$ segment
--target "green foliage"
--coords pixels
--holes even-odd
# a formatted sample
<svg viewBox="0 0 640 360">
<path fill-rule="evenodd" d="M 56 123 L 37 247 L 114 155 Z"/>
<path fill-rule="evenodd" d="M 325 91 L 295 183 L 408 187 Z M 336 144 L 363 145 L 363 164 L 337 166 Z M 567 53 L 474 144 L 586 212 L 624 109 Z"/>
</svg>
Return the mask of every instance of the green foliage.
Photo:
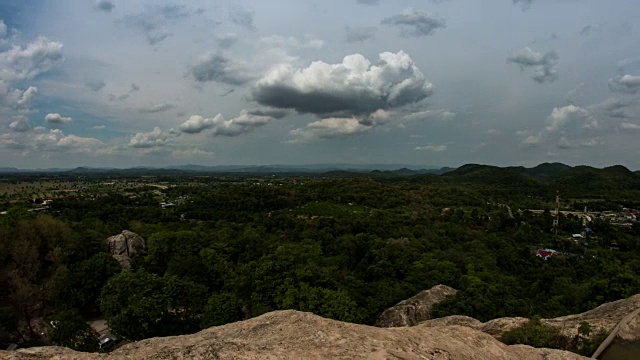
<svg viewBox="0 0 640 360">
<path fill-rule="evenodd" d="M 98 335 L 85 321 L 77 311 L 69 310 L 57 314 L 53 319 L 51 324 L 52 328 L 50 332 L 50 337 L 52 342 L 57 345 L 67 347 L 79 351 L 90 352 L 98 350 Z"/>
<path fill-rule="evenodd" d="M 132 340 L 137 340 L 154 336 L 165 336 L 191 332 L 198 330 L 197 318 L 203 313 L 207 290 L 206 287 L 194 283 L 188 280 L 181 280 L 172 276 L 162 277 L 142 271 L 135 272 L 125 271 L 111 278 L 103 288 L 100 298 L 100 308 L 106 318 L 110 328 L 119 335 Z"/>
<path fill-rule="evenodd" d="M 242 301 L 232 293 L 223 293 L 221 294 L 214 294 L 210 296 L 205 307 L 201 322 L 201 328 L 207 328 L 213 326 L 218 326 L 237 321 L 242 320 Z"/>
</svg>

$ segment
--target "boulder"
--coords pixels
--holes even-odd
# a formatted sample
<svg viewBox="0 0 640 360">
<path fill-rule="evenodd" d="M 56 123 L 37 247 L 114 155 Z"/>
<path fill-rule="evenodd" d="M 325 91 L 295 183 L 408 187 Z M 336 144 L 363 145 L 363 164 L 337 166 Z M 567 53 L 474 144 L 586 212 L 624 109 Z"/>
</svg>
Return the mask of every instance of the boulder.
<svg viewBox="0 0 640 360">
<path fill-rule="evenodd" d="M 433 306 L 451 296 L 455 295 L 457 290 L 444 285 L 436 285 L 430 289 L 423 291 L 412 297 L 402 301 L 392 307 L 385 310 L 376 322 L 376 326 L 381 327 L 394 327 L 413 326 L 419 323 L 432 318 L 431 313 Z"/>
<path fill-rule="evenodd" d="M 320 317 L 313 314 L 289 310 L 268 313 L 255 318 L 208 329 L 191 335 L 147 339 L 125 345 L 108 354 L 82 353 L 58 347 L 29 348 L 11 352 L 0 351 L 0 357 L 17 360 L 28 359 L 88 360 L 93 359 L 242 359 L 246 360 L 271 359 L 410 359 L 448 360 L 458 359 L 479 360 L 554 360 L 587 359 L 576 354 L 559 350 L 541 349 L 521 345 L 507 346 L 489 335 L 467 327 L 457 326 L 446 326 L 428 327 L 422 325 L 398 328 L 381 328 L 341 322 Z"/>
<path fill-rule="evenodd" d="M 128 230 L 124 230 L 120 234 L 109 237 L 106 241 L 107 243 L 107 250 L 120 264 L 123 269 L 131 269 L 134 258 L 138 255 L 140 255 L 146 252 L 146 244 L 144 239 L 139 235 Z"/>
</svg>

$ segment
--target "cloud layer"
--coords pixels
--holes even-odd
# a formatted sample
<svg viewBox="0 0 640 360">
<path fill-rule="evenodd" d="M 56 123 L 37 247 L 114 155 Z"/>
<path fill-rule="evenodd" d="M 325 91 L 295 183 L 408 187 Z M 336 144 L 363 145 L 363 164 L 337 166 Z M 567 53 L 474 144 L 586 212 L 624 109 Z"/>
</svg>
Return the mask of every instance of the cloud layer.
<svg viewBox="0 0 640 360">
<path fill-rule="evenodd" d="M 446 27 L 446 21 L 443 19 L 426 12 L 414 9 L 406 9 L 400 14 L 383 19 L 381 24 L 397 26 L 401 29 L 401 34 L 406 37 L 416 37 L 433 35 L 438 29 L 442 29 Z"/>
<path fill-rule="evenodd" d="M 532 70 L 532 79 L 539 83 L 551 82 L 555 81 L 558 77 L 556 70 L 554 68 L 559 58 L 558 54 L 553 50 L 545 53 L 533 51 L 530 47 L 526 47 L 507 57 L 507 63 L 513 63 L 518 65 L 523 70 Z"/>
</svg>

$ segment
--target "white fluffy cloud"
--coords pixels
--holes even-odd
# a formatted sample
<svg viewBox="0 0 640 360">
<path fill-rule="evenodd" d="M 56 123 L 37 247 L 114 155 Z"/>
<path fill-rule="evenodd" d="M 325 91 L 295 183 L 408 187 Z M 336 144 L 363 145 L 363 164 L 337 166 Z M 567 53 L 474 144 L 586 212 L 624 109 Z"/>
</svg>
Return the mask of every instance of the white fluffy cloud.
<svg viewBox="0 0 640 360">
<path fill-rule="evenodd" d="M 97 139 L 88 137 L 82 137 L 71 134 L 72 135 L 66 135 L 59 129 L 53 129 L 46 133 L 36 134 L 33 143 L 35 149 L 43 151 L 57 151 L 80 152 L 90 152 L 103 145 L 103 142 Z"/>
<path fill-rule="evenodd" d="M 28 120 L 25 116 L 18 116 L 17 119 L 10 123 L 9 126 L 10 129 L 16 132 L 26 132 L 30 130 L 32 128 Z"/>
<path fill-rule="evenodd" d="M 413 150 L 420 151 L 438 152 L 442 152 L 447 150 L 447 145 L 442 144 L 438 145 L 430 145 L 414 147 L 416 148 Z"/>
<path fill-rule="evenodd" d="M 363 133 L 372 129 L 372 126 L 363 125 L 358 118 L 353 117 L 351 118 L 327 118 L 310 123 L 304 128 L 292 130 L 290 133 L 293 139 L 293 143 L 310 141 L 316 139 L 322 139 L 347 136 Z"/>
<path fill-rule="evenodd" d="M 633 94 L 640 92 L 640 76 L 625 74 L 627 75 L 620 76 L 613 78 L 609 79 L 608 84 L 611 91 L 616 92 L 624 93 Z"/>
<path fill-rule="evenodd" d="M 167 132 L 162 131 L 159 127 L 155 127 L 151 132 L 143 132 L 137 133 L 130 139 L 129 144 L 130 147 L 139 148 L 150 148 L 161 147 L 169 145 L 173 143 L 177 135 L 171 131 Z"/>
<path fill-rule="evenodd" d="M 73 121 L 71 117 L 65 117 L 58 113 L 50 113 L 45 116 L 45 121 L 51 124 L 64 124 L 64 125 L 72 123 Z"/>
<path fill-rule="evenodd" d="M 180 125 L 178 129 L 184 133 L 191 134 L 201 133 L 206 130 L 210 130 L 211 135 L 216 136 L 225 136 L 232 137 L 253 131 L 256 128 L 265 125 L 276 117 L 273 116 L 257 114 L 243 109 L 238 116 L 229 120 L 225 120 L 223 116 L 219 114 L 212 118 L 205 118 L 198 115 L 194 115 Z"/>
<path fill-rule="evenodd" d="M 302 69 L 284 65 L 275 68 L 259 80 L 253 92 L 254 99 L 260 104 L 278 108 L 293 109 L 301 113 L 309 113 L 332 117 L 347 117 L 358 115 L 369 114 L 379 109 L 387 109 L 421 101 L 432 94 L 433 88 L 408 54 L 402 51 L 397 53 L 385 52 L 380 54 L 378 65 L 372 65 L 363 55 L 355 54 L 346 56 L 341 63 L 333 64 L 317 61 Z"/>
<path fill-rule="evenodd" d="M 510 55 L 507 59 L 507 63 L 513 63 L 518 65 L 522 70 L 531 69 L 533 70 L 532 79 L 537 82 L 542 83 L 555 81 L 558 77 L 557 72 L 554 68 L 559 58 L 557 53 L 555 51 L 541 52 L 537 52 L 528 47 L 526 47 Z"/>
<path fill-rule="evenodd" d="M 0 39 L 6 37 L 8 30 L 8 29 L 3 19 L 0 19 Z"/>
<path fill-rule="evenodd" d="M 14 45 L 9 49 L 0 53 L 0 80 L 10 83 L 27 79 L 31 79 L 40 74 L 50 69 L 63 60 L 62 50 L 63 46 L 62 43 L 50 41 L 45 37 L 39 37 L 24 47 Z"/>
<path fill-rule="evenodd" d="M 593 129 L 598 127 L 597 120 L 586 110 L 573 105 L 569 105 L 561 108 L 554 108 L 551 114 L 547 118 L 547 125 L 546 130 L 550 132 L 560 132 L 570 130 L 577 128 L 582 128 Z"/>
<path fill-rule="evenodd" d="M 620 126 L 622 129 L 627 130 L 640 131 L 640 125 L 637 124 L 624 122 Z"/>
</svg>

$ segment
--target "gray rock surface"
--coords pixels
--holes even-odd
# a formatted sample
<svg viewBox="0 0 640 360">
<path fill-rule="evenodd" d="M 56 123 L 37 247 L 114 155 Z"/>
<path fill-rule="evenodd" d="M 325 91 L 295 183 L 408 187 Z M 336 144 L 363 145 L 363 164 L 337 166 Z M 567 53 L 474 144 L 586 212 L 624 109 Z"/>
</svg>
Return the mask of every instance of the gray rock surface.
<svg viewBox="0 0 640 360">
<path fill-rule="evenodd" d="M 412 297 L 402 301 L 392 307 L 385 310 L 377 320 L 376 326 L 383 327 L 394 327 L 413 326 L 423 321 L 432 319 L 431 312 L 433 306 L 451 296 L 455 295 L 457 290 L 444 285 L 436 285 L 430 289 L 423 291 Z"/>
<path fill-rule="evenodd" d="M 491 359 L 496 360 L 554 360 L 587 359 L 569 352 L 547 349 L 537 349 L 523 345 L 509 346 L 501 343 L 491 336 L 468 327 L 460 326 L 443 326 L 431 327 L 422 325 L 398 328 L 382 328 L 346 323 L 327 319 L 308 313 L 287 310 L 273 312 L 248 320 L 211 328 L 192 335 L 150 339 L 128 344 L 108 354 L 97 354 L 81 353 L 58 347 L 29 348 L 11 352 L 0 351 L 0 359 L 30 359 L 86 360 L 93 359 L 242 359 L 246 360 L 269 359 L 407 359 L 454 360 L 458 359 L 481 360 Z"/>
<path fill-rule="evenodd" d="M 136 256 L 146 252 L 146 244 L 144 239 L 139 235 L 128 230 L 124 230 L 120 234 L 109 237 L 106 241 L 107 243 L 107 251 L 119 262 L 123 269 L 131 269 L 133 261 Z"/>
</svg>

